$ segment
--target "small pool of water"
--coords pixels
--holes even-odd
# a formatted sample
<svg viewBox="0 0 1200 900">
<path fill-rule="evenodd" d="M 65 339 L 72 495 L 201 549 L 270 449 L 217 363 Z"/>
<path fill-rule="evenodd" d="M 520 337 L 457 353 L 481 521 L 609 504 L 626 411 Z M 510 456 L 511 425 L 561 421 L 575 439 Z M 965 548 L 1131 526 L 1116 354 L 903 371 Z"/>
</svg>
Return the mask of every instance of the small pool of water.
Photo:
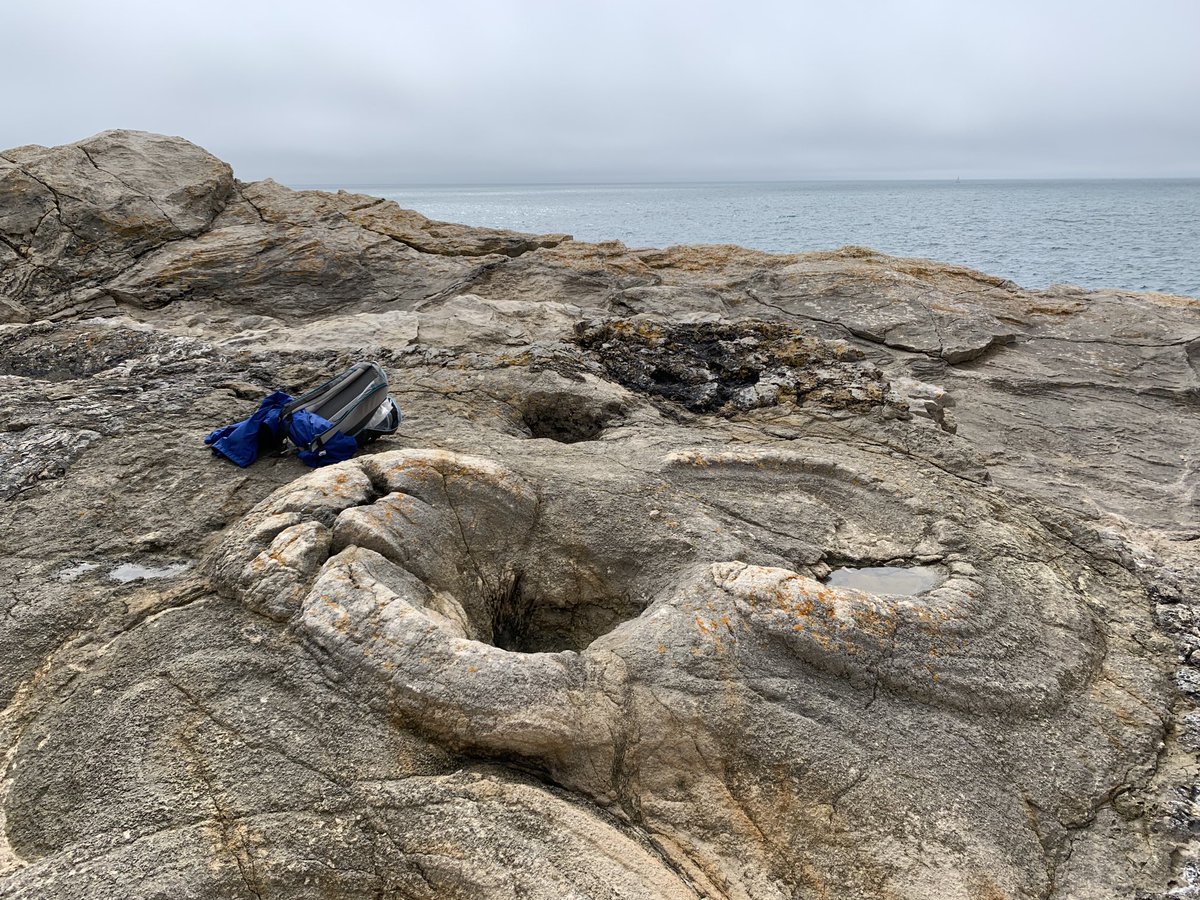
<svg viewBox="0 0 1200 900">
<path fill-rule="evenodd" d="M 168 578 L 180 574 L 189 568 L 188 563 L 180 562 L 157 567 L 144 566 L 136 563 L 124 563 L 111 570 L 108 574 L 109 580 L 125 583 L 141 579 L 155 579 Z"/>
<path fill-rule="evenodd" d="M 99 564 L 90 562 L 81 562 L 73 566 L 60 570 L 55 576 L 59 581 L 68 583 L 73 582 L 84 576 L 89 572 L 99 568 Z"/>
<path fill-rule="evenodd" d="M 833 570 L 824 582 L 832 586 L 854 589 L 873 594 L 919 595 L 932 589 L 942 582 L 943 577 L 938 570 L 925 566 L 902 567 L 890 566 L 856 568 L 846 567 Z"/>
</svg>

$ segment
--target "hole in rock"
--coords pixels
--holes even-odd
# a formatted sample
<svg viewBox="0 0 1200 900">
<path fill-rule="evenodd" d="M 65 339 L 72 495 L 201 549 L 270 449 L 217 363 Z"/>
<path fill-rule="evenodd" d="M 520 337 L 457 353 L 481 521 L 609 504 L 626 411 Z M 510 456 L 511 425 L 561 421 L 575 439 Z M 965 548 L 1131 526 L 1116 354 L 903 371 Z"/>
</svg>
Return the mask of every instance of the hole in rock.
<svg viewBox="0 0 1200 900">
<path fill-rule="evenodd" d="M 522 422 L 532 438 L 550 439 L 562 443 L 574 443 L 596 440 L 618 411 L 614 406 L 598 406 L 587 398 L 564 393 L 560 394 L 536 394 L 526 399 L 521 414 Z"/>
<path fill-rule="evenodd" d="M 918 595 L 928 592 L 942 582 L 944 576 L 935 568 L 924 566 L 902 567 L 898 566 L 874 566 L 870 567 L 844 567 L 833 570 L 825 580 L 826 584 L 836 587 L 850 588 L 873 594 Z"/>
<path fill-rule="evenodd" d="M 641 614 L 645 607 L 624 596 L 596 597 L 574 601 L 573 605 L 567 606 L 533 595 L 518 578 L 511 591 L 495 605 L 491 627 L 492 643 L 501 649 L 520 653 L 555 652 L 566 650 L 581 651 L 601 636 L 611 631 L 620 624 Z"/>
<path fill-rule="evenodd" d="M 437 626 L 464 638 L 515 652 L 580 651 L 627 620 L 639 617 L 660 589 L 645 579 L 647 543 L 612 534 L 621 525 L 599 520 L 588 525 L 596 530 L 582 533 L 577 511 L 552 509 L 549 517 L 531 486 L 505 468 L 471 458 L 413 457 L 398 454 L 390 469 L 377 469 L 368 486 L 359 481 L 355 498 L 365 502 L 341 510 L 325 507 L 332 517 L 328 547 L 317 546 L 319 560 L 332 560 L 344 551 L 345 590 L 356 595 L 375 582 L 414 607 L 423 608 Z M 309 540 L 298 532 L 293 541 Z"/>
</svg>

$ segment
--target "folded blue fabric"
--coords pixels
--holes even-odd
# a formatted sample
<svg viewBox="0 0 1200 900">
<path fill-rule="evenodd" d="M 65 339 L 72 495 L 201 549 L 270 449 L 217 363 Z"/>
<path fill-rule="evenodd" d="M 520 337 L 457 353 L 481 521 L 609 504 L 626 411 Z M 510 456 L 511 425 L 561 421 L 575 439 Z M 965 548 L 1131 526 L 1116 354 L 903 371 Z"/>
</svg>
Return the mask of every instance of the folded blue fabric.
<svg viewBox="0 0 1200 900">
<path fill-rule="evenodd" d="M 310 467 L 320 467 L 349 459 L 359 448 L 355 439 L 338 431 L 318 449 L 301 449 L 298 454 L 299 459 Z M 292 415 L 288 428 L 288 436 L 295 445 L 302 448 L 308 447 L 315 438 L 332 428 L 334 423 L 318 415 L 306 410 L 298 410 Z"/>
<path fill-rule="evenodd" d="M 222 456 L 242 467 L 247 467 L 256 461 L 261 453 L 275 452 L 282 447 L 284 432 L 281 416 L 284 406 L 292 400 L 291 396 L 281 391 L 277 391 L 264 398 L 256 412 L 246 420 L 215 430 L 205 438 L 205 443 L 212 447 L 214 453 Z"/>
</svg>

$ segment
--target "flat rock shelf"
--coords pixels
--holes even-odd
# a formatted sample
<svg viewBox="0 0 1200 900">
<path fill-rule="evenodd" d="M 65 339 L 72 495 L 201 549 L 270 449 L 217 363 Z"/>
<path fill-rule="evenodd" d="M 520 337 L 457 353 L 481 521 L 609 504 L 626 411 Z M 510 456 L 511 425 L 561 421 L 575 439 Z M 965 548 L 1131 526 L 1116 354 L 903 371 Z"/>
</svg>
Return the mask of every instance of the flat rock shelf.
<svg viewBox="0 0 1200 900">
<path fill-rule="evenodd" d="M 1035 291 L 964 267 L 847 247 L 830 253 L 768 254 L 725 245 L 644 250 L 439 222 L 375 197 L 237 181 L 229 166 L 183 138 L 115 130 L 63 147 L 18 146 L 0 156 L 0 898 L 627 898 L 977 900 L 1200 897 L 1200 630 L 1200 300 L 1059 286 Z M 406 418 L 400 430 L 347 462 L 315 471 L 274 456 L 242 471 L 211 455 L 202 438 L 278 388 L 296 395 L 364 357 L 384 366 Z"/>
</svg>

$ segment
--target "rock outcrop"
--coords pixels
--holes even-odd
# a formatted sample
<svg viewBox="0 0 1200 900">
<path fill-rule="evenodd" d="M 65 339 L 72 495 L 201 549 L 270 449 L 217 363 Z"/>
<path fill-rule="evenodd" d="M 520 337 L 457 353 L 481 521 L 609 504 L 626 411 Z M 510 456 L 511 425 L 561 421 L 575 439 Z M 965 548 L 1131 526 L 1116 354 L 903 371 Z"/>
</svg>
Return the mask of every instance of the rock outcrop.
<svg viewBox="0 0 1200 900">
<path fill-rule="evenodd" d="M 1200 629 L 1200 299 L 1059 287 L 1034 292 L 964 268 L 853 249 L 777 256 L 731 247 L 630 248 L 434 222 L 385 200 L 236 182 L 228 166 L 181 138 L 111 131 L 64 148 L 25 147 L 0 153 L 0 601 L 1 897 L 348 897 L 1071 898 L 1200 896 Z M 276 387 L 298 392 L 364 355 L 384 364 L 408 418 L 398 433 L 348 462 L 313 472 L 284 456 L 241 471 L 211 456 L 200 440 Z M 826 583 L 836 567 L 921 565 L 938 583 L 922 594 L 872 593 Z"/>
</svg>

